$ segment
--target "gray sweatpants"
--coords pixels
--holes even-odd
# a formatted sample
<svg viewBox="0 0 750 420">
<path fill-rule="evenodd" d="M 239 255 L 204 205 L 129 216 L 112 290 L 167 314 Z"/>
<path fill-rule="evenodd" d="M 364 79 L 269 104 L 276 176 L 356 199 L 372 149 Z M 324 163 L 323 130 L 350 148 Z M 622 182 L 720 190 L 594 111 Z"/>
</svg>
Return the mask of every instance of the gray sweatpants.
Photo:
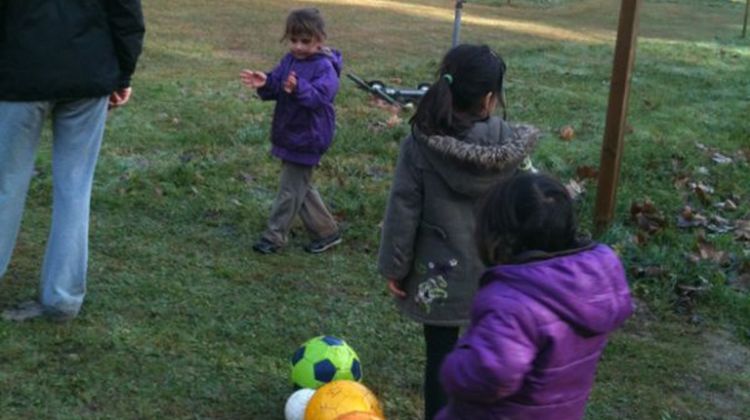
<svg viewBox="0 0 750 420">
<path fill-rule="evenodd" d="M 332 235 L 338 231 L 337 224 L 322 200 L 318 192 L 312 185 L 312 175 L 314 167 L 283 161 L 280 177 L 279 189 L 273 204 L 266 231 L 262 235 L 265 239 L 279 246 L 286 244 L 289 231 L 296 215 L 299 215 L 304 225 L 314 240 Z"/>
</svg>

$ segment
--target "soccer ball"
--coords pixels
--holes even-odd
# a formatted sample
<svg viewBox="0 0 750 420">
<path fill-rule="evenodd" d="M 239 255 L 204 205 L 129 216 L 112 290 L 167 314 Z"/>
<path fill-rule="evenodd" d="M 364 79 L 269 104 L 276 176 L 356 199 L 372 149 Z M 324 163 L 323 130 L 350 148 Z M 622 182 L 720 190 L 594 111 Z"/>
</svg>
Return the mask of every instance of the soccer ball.
<svg viewBox="0 0 750 420">
<path fill-rule="evenodd" d="M 304 388 L 294 392 L 287 400 L 284 411 L 286 420 L 303 420 L 306 407 L 309 401 L 315 392 L 314 390 L 308 388 Z"/>
<path fill-rule="evenodd" d="M 368 413 L 372 415 L 370 419 L 382 418 L 382 410 L 376 397 L 368 388 L 358 382 L 347 380 L 337 380 L 324 385 L 318 389 L 308 403 L 305 413 L 305 420 L 335 420 L 340 417 L 348 415 L 353 416 L 353 412 Z M 360 416 L 351 418 L 369 418 Z"/>
<path fill-rule="evenodd" d="M 330 336 L 320 336 L 309 340 L 300 346 L 293 354 L 291 360 L 291 380 L 296 388 L 307 388 L 316 389 L 324 384 L 334 380 L 345 379 L 359 381 L 362 377 L 361 365 L 357 354 L 341 339 Z"/>
</svg>

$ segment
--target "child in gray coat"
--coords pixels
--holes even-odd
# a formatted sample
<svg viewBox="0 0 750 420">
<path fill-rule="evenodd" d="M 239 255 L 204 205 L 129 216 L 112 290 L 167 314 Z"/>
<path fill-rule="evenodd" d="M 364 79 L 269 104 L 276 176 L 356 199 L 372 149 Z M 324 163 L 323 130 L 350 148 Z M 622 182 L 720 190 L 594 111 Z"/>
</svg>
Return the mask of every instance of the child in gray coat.
<svg viewBox="0 0 750 420">
<path fill-rule="evenodd" d="M 378 271 L 388 280 L 388 286 L 402 312 L 424 325 L 426 348 L 425 387 L 425 417 L 430 420 L 446 402 L 438 380 L 439 367 L 443 358 L 453 347 L 458 339 L 459 327 L 468 323 L 471 300 L 477 289 L 480 275 L 484 268 L 475 248 L 473 235 L 475 230 L 475 206 L 486 191 L 497 182 L 513 174 L 535 146 L 539 131 L 529 126 L 511 126 L 492 113 L 501 97 L 505 63 L 486 45 L 459 45 L 447 53 L 439 70 L 439 77 L 422 99 L 411 122 L 413 131 L 402 144 L 386 211 L 378 260 Z"/>
</svg>

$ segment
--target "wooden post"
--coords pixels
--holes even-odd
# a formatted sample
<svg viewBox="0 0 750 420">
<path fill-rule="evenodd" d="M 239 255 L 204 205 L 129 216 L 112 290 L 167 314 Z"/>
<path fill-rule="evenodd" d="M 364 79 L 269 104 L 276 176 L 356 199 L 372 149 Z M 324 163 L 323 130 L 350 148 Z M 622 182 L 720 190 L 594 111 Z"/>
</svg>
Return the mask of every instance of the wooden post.
<svg viewBox="0 0 750 420">
<path fill-rule="evenodd" d="M 742 34 L 742 38 L 745 38 L 746 36 L 748 20 L 748 13 L 750 9 L 750 0 L 747 0 L 746 5 L 744 17 L 743 27 Z"/>
<path fill-rule="evenodd" d="M 630 78 L 635 56 L 637 34 L 639 23 L 639 12 L 643 0 L 622 0 L 621 4 L 617 37 L 614 56 L 608 108 L 601 154 L 595 213 L 595 223 L 597 232 L 601 233 L 611 222 L 613 218 L 623 149 L 625 126 L 630 87 Z"/>
</svg>

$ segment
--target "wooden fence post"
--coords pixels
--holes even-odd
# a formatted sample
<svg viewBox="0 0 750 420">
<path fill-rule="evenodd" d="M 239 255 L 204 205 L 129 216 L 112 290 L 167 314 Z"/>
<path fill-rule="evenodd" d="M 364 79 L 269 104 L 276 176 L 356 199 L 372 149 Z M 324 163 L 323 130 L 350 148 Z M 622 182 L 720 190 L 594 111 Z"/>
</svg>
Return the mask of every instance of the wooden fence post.
<svg viewBox="0 0 750 420">
<path fill-rule="evenodd" d="M 630 87 L 630 78 L 634 62 L 639 21 L 639 11 L 643 0 L 622 0 L 621 4 L 617 37 L 614 56 L 608 108 L 601 154 L 594 221 L 597 233 L 601 233 L 611 222 L 613 218 L 622 157 L 627 109 Z"/>
</svg>

